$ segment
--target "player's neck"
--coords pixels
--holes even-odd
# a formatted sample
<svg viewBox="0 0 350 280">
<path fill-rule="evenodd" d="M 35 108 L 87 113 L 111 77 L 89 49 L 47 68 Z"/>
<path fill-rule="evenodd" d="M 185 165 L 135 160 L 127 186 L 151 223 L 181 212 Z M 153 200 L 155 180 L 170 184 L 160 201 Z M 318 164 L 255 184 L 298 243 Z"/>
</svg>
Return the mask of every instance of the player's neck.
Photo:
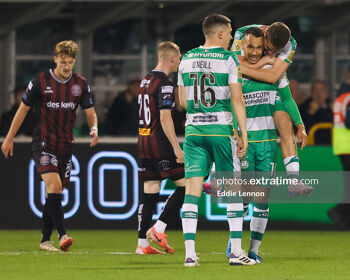
<svg viewBox="0 0 350 280">
<path fill-rule="evenodd" d="M 221 42 L 217 40 L 213 39 L 206 39 L 205 44 L 202 46 L 205 48 L 219 47 L 223 47 L 221 45 Z"/>
<path fill-rule="evenodd" d="M 64 81 L 68 79 L 61 75 L 60 74 L 57 68 L 56 67 L 53 71 L 53 73 L 56 77 L 58 79 L 61 81 Z"/>
<path fill-rule="evenodd" d="M 153 69 L 156 71 L 160 71 L 164 72 L 167 76 L 171 73 L 170 68 L 170 67 L 165 64 L 161 63 L 158 63 L 156 67 Z"/>
</svg>

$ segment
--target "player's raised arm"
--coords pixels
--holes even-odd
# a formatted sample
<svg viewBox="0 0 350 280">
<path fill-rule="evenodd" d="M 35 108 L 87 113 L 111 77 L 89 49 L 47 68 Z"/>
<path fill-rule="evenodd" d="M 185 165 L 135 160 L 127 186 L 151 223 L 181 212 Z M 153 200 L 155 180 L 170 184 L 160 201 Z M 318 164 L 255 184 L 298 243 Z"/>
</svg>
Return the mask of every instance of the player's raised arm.
<svg viewBox="0 0 350 280">
<path fill-rule="evenodd" d="M 291 63 L 297 46 L 295 39 L 291 35 L 290 29 L 284 23 L 276 22 L 269 26 L 260 26 L 260 29 L 264 30 L 264 47 L 268 54 L 276 54 L 277 56 L 273 64 L 272 68 L 268 69 L 260 69 L 252 67 L 248 67 L 244 62 L 241 66 L 241 73 L 250 77 L 263 82 L 275 84 L 282 76 L 286 71 Z M 235 34 L 235 39 L 236 41 L 236 36 L 240 38 L 243 36 L 245 31 L 241 27 L 242 31 Z M 237 49 L 242 46 L 238 45 L 232 46 L 237 55 Z M 242 51 L 240 49 L 239 53 L 240 55 Z"/>
<path fill-rule="evenodd" d="M 90 147 L 94 147 L 98 142 L 98 121 L 97 116 L 93 107 L 89 108 L 84 110 L 84 111 L 86 115 L 88 125 L 90 129 L 90 134 L 88 135 L 92 136 Z"/>
<path fill-rule="evenodd" d="M 253 69 L 248 67 L 243 64 L 241 66 L 241 70 L 242 74 L 246 75 L 257 80 L 268 83 L 275 84 L 287 70 L 290 64 L 284 61 L 277 57 L 274 63 L 270 69 Z"/>
<path fill-rule="evenodd" d="M 27 114 L 30 109 L 30 107 L 21 102 L 20 106 L 17 111 L 11 124 L 11 126 L 7 135 L 1 147 L 2 152 L 6 159 L 8 158 L 8 155 L 13 156 L 13 140 L 18 130 L 22 124 Z"/>
</svg>

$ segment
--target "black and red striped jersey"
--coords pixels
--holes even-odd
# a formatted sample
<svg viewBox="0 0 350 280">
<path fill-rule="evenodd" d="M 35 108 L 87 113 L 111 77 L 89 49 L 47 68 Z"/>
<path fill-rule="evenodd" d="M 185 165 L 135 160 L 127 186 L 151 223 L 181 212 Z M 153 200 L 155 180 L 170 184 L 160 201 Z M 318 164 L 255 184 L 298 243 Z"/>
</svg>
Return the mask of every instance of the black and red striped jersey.
<svg viewBox="0 0 350 280">
<path fill-rule="evenodd" d="M 32 107 L 35 115 L 36 122 L 33 134 L 33 142 L 40 142 L 42 147 L 45 147 L 60 154 L 71 151 L 73 140 L 73 129 L 76 117 L 76 110 L 79 105 L 84 109 L 92 108 L 94 104 L 94 98 L 90 88 L 84 77 L 74 73 L 65 81 L 59 80 L 50 68 L 50 70 L 40 73 L 38 77 L 34 78 L 29 84 L 27 89 L 23 96 L 22 101 L 25 105 Z"/>
<path fill-rule="evenodd" d="M 147 159 L 154 158 L 166 158 L 168 155 L 173 153 L 173 148 L 163 130 L 160 121 L 160 110 L 172 110 L 172 117 L 174 117 L 175 97 L 173 84 L 164 72 L 154 70 L 144 77 L 140 84 L 138 99 L 139 111 L 139 125 L 138 148 L 138 152 L 139 158 L 143 158 Z"/>
</svg>

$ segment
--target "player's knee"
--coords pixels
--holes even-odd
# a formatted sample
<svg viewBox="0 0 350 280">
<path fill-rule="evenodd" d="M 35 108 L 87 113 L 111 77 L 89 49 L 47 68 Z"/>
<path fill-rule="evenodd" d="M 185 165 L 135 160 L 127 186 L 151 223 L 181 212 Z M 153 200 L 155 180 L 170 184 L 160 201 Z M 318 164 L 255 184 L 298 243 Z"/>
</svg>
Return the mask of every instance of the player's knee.
<svg viewBox="0 0 350 280">
<path fill-rule="evenodd" d="M 50 193 L 58 193 L 58 194 L 62 193 L 62 184 L 58 183 L 49 183 L 45 186 L 47 187 L 47 192 Z"/>
</svg>

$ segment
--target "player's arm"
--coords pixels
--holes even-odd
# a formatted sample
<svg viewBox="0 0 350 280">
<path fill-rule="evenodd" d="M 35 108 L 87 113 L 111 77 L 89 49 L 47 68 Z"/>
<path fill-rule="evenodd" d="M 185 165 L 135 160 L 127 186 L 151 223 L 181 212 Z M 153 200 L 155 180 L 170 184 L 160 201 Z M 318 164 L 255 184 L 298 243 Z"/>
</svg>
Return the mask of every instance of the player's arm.
<svg viewBox="0 0 350 280">
<path fill-rule="evenodd" d="M 261 69 L 263 66 L 268 65 L 273 65 L 273 62 L 274 64 L 276 58 L 276 54 L 270 54 L 263 56 L 256 64 L 252 64 L 248 62 L 244 56 L 238 56 L 240 63 L 240 65 L 250 69 Z"/>
<path fill-rule="evenodd" d="M 289 85 L 285 86 L 287 87 L 279 88 L 278 90 L 278 94 L 283 102 L 283 103 L 287 110 L 294 124 L 297 128 L 298 129 L 297 133 L 297 137 L 300 142 L 302 143 L 301 148 L 302 149 L 306 146 L 307 142 L 307 136 L 304 124 L 303 123 L 299 110 L 292 96 Z"/>
<path fill-rule="evenodd" d="M 165 134 L 172 146 L 178 163 L 184 163 L 184 154 L 180 147 L 175 131 L 174 124 L 171 113 L 171 110 L 175 104 L 175 96 L 174 87 L 170 84 L 166 83 L 158 87 L 158 104 L 160 112 L 160 119 L 161 125 Z M 179 87 L 179 94 L 180 92 L 180 85 Z"/>
<path fill-rule="evenodd" d="M 90 132 L 89 134 L 92 138 L 90 145 L 90 147 L 94 147 L 98 142 L 98 120 L 94 107 L 93 107 L 95 102 L 94 99 L 94 95 L 92 91 L 91 92 L 91 88 L 87 83 L 85 79 L 84 78 L 83 92 L 82 99 L 81 97 L 80 104 L 81 107 L 84 111 L 87 119 L 88 127 L 90 128 Z"/>
<path fill-rule="evenodd" d="M 244 97 L 243 99 L 241 84 L 239 83 L 233 83 L 229 85 L 231 93 L 232 99 L 233 108 L 240 130 L 243 147 L 240 148 L 238 152 L 238 156 L 240 157 L 244 156 L 247 150 L 248 146 L 247 130 L 246 125 L 246 112 L 244 102 Z"/>
<path fill-rule="evenodd" d="M 183 85 L 179 85 L 178 88 L 179 95 L 179 99 L 180 107 L 185 108 L 183 109 L 187 109 L 187 103 L 185 87 Z"/>
<path fill-rule="evenodd" d="M 241 73 L 259 81 L 265 82 L 268 83 L 275 84 L 287 70 L 290 64 L 286 62 L 279 58 L 276 58 L 275 61 L 270 69 L 254 69 L 248 68 L 245 64 L 241 65 Z"/>
<path fill-rule="evenodd" d="M 171 110 L 167 109 L 162 109 L 164 110 L 160 110 L 160 121 L 164 132 L 172 146 L 178 163 L 183 163 L 184 161 L 184 154 L 181 148 L 180 147 L 178 140 L 176 136 L 173 120 L 171 114 Z"/>
<path fill-rule="evenodd" d="M 228 82 L 231 94 L 232 107 L 234 114 L 233 118 L 234 126 L 235 131 L 238 125 L 234 122 L 237 122 L 241 132 L 241 141 L 239 141 L 237 156 L 240 157 L 244 156 L 247 150 L 248 146 L 247 132 L 246 125 L 246 111 L 244 103 L 244 99 L 243 97 L 241 84 L 242 80 L 242 75 L 240 71 L 239 62 L 236 56 L 231 56 L 227 61 L 226 65 L 229 75 Z M 236 130 L 234 135 L 238 134 Z"/>
<path fill-rule="evenodd" d="M 180 107 L 185 108 L 183 109 L 187 110 L 187 103 L 186 92 L 184 84 L 182 77 L 181 71 L 182 67 L 182 61 L 179 66 L 178 75 L 178 89 L 179 99 Z"/>
<path fill-rule="evenodd" d="M 8 155 L 13 156 L 13 140 L 16 134 L 23 122 L 26 116 L 30 109 L 30 106 L 25 105 L 22 101 L 17 111 L 12 122 L 8 133 L 1 147 L 2 152 L 6 159 L 8 158 Z"/>
<path fill-rule="evenodd" d="M 90 147 L 94 147 L 98 142 L 98 120 L 94 107 L 90 107 L 90 108 L 84 110 L 84 111 L 86 115 L 88 125 L 90 129 L 90 134 L 89 134 L 92 138 L 90 145 Z"/>
</svg>

